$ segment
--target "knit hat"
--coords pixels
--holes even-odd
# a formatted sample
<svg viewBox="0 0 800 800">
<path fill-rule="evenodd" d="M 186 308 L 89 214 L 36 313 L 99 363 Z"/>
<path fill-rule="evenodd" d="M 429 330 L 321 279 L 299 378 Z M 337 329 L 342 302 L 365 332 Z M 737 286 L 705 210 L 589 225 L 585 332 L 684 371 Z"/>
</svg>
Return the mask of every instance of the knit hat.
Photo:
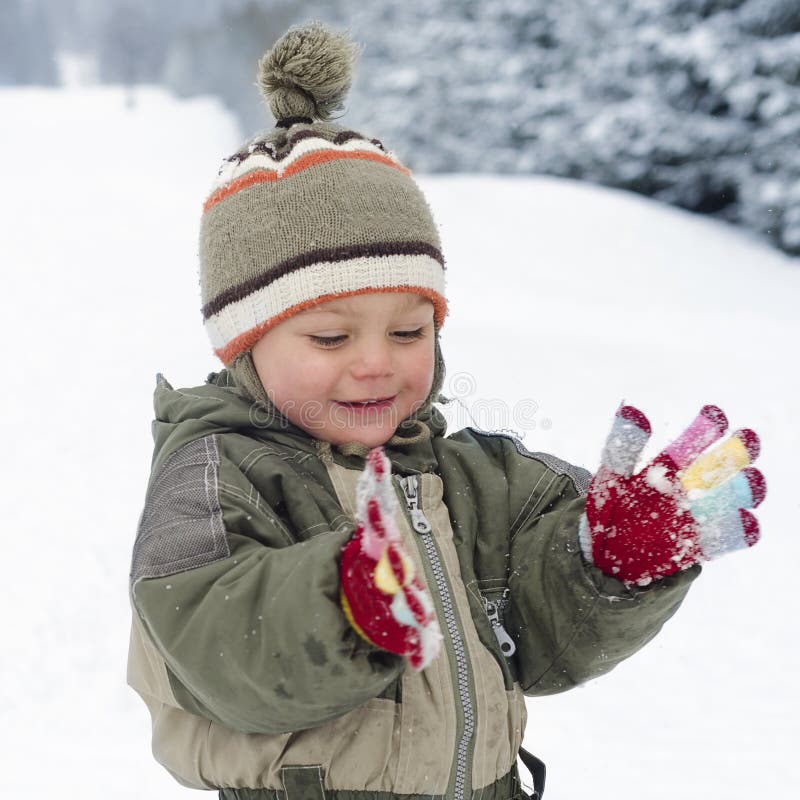
<svg viewBox="0 0 800 800">
<path fill-rule="evenodd" d="M 251 398 L 271 407 L 252 362 L 251 349 L 268 330 L 294 314 L 331 299 L 370 292 L 417 292 L 434 304 L 436 367 L 431 395 L 415 416 L 428 409 L 440 390 L 445 373 L 437 335 L 447 313 L 444 291 L 444 264 L 439 237 L 427 203 L 407 168 L 377 140 L 328 122 L 333 112 L 340 109 L 350 85 L 356 49 L 346 36 L 315 23 L 289 30 L 259 62 L 258 84 L 278 124 L 254 136 L 224 162 L 203 208 L 200 238 L 200 282 L 204 323 L 216 354 Z"/>
</svg>

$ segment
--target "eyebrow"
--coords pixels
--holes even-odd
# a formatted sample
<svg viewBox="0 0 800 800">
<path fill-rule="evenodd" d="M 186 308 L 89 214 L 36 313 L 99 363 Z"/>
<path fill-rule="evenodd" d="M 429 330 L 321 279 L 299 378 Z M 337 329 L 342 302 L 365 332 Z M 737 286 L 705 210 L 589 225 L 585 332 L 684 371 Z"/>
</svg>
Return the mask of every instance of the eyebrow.
<svg viewBox="0 0 800 800">
<path fill-rule="evenodd" d="M 304 310 L 302 314 L 313 314 L 328 313 L 340 315 L 345 315 L 349 313 L 346 297 L 345 299 L 330 301 Z M 430 302 L 424 295 L 414 294 L 408 297 L 398 311 L 400 313 L 412 310 L 426 302 Z M 333 304 L 338 304 L 331 307 L 329 307 Z"/>
</svg>

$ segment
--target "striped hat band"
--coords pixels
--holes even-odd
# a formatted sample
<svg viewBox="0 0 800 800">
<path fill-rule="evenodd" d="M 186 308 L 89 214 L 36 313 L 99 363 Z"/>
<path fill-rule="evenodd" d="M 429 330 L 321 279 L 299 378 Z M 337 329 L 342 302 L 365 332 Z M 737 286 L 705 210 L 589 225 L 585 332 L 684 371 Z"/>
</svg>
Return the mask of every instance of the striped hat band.
<svg viewBox="0 0 800 800">
<path fill-rule="evenodd" d="M 205 305 L 202 310 L 205 326 L 216 355 L 227 365 L 239 354 L 250 349 L 271 328 L 288 317 L 320 303 L 336 298 L 378 291 L 413 292 L 427 297 L 434 303 L 434 319 L 438 328 L 442 325 L 447 312 L 444 296 L 444 273 L 441 254 L 425 242 L 363 247 L 360 252 L 354 247 L 338 252 L 333 250 L 313 252 L 278 266 L 261 277 L 232 288 Z"/>
</svg>

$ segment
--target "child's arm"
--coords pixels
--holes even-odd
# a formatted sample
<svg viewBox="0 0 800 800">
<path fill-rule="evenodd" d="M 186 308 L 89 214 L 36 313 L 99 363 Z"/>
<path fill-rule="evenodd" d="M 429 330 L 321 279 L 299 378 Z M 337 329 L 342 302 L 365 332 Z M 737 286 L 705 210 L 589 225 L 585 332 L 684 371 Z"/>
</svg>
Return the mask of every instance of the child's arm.
<svg viewBox="0 0 800 800">
<path fill-rule="evenodd" d="M 649 589 L 630 589 L 585 561 L 577 537 L 586 502 L 567 475 L 555 479 L 541 504 L 542 513 L 534 514 L 512 537 L 510 554 L 511 570 L 509 585 L 511 602 L 506 612 L 506 627 L 515 640 L 519 682 L 527 695 L 544 695 L 563 691 L 607 672 L 649 642 L 678 608 L 700 568 L 695 567 L 663 580 Z"/>
<path fill-rule="evenodd" d="M 521 682 L 526 692 L 542 694 L 559 691 L 608 670 L 649 641 L 676 610 L 699 567 L 698 562 L 756 541 L 757 524 L 741 506 L 755 505 L 764 493 L 763 477 L 755 470 L 740 471 L 757 452 L 757 438 L 746 431 L 698 459 L 702 450 L 722 435 L 727 424 L 721 411 L 709 405 L 683 435 L 636 476 L 631 473 L 649 434 L 649 423 L 637 409 L 621 408 L 605 447 L 602 467 L 589 486 L 587 499 L 578 483 L 565 474 L 537 498 L 527 521 L 512 533 L 509 623 L 519 636 L 518 652 Z M 689 497 L 691 487 L 708 489 L 702 497 Z M 517 483 L 526 470 L 517 470 Z M 579 531 L 580 547 L 574 540 Z"/>
<path fill-rule="evenodd" d="M 281 733 L 312 727 L 336 718 L 380 694 L 402 671 L 404 659 L 369 646 L 353 631 L 340 605 L 339 562 L 342 548 L 352 534 L 352 525 L 322 531 L 299 543 L 277 515 L 262 502 L 257 510 L 248 499 L 258 495 L 239 469 L 217 450 L 218 436 L 209 436 L 183 447 L 169 459 L 151 483 L 135 546 L 131 579 L 131 599 L 147 635 L 166 662 L 170 689 L 183 709 L 245 732 Z"/>
</svg>

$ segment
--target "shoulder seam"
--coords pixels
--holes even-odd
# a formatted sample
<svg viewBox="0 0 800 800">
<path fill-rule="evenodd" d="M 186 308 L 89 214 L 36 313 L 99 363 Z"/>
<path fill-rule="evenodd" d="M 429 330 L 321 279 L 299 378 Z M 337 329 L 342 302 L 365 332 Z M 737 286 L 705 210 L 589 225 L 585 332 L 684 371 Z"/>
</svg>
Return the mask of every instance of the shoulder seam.
<svg viewBox="0 0 800 800">
<path fill-rule="evenodd" d="M 503 438 L 511 441 L 520 455 L 537 461 L 543 465 L 552 472 L 559 476 L 568 476 L 579 496 L 584 497 L 587 493 L 592 474 L 584 468 L 575 466 L 564 460 L 549 454 L 541 452 L 533 452 L 527 449 L 518 437 L 505 432 L 484 431 L 469 426 L 468 431 L 481 436 Z"/>
</svg>

